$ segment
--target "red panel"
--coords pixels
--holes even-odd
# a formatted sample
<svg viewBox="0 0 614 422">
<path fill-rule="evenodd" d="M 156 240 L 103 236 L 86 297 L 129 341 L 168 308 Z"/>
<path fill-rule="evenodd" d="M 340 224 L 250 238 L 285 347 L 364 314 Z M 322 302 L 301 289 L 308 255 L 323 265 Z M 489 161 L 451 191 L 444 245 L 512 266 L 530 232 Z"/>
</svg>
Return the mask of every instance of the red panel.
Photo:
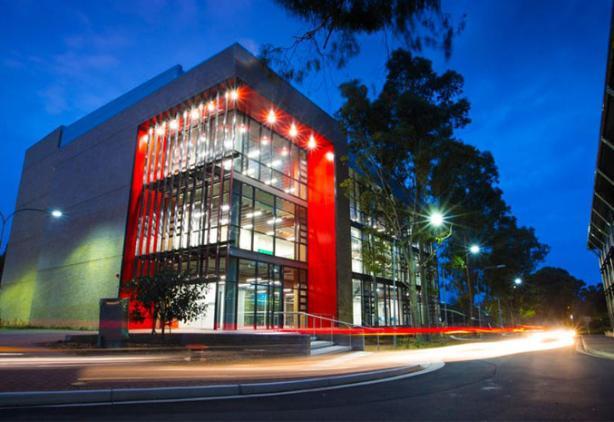
<svg viewBox="0 0 614 422">
<path fill-rule="evenodd" d="M 134 272 L 136 249 L 136 244 L 138 228 L 139 200 L 143 193 L 143 178 L 145 158 L 147 151 L 147 143 L 144 139 L 146 132 L 140 131 L 138 137 L 137 146 L 135 156 L 130 199 L 123 262 L 121 274 L 120 287 L 134 276 Z M 129 329 L 151 328 L 152 321 L 149 317 L 141 323 L 129 321 Z M 120 297 L 129 297 L 129 294 L 120 288 Z M 130 311 L 134 309 L 134 304 L 130 302 Z"/>
<path fill-rule="evenodd" d="M 308 152 L 308 309 L 309 313 L 336 319 L 337 314 L 336 242 L 335 197 L 335 176 L 333 154 L 334 150 L 331 144 L 320 138 L 317 147 L 313 150 Z"/>
</svg>

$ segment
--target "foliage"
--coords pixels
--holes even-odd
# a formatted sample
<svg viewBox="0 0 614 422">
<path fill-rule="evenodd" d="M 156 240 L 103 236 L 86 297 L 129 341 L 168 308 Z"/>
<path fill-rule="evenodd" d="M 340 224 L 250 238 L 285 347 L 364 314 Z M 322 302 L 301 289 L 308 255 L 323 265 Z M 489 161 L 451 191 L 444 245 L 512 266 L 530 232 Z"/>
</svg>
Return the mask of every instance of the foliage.
<svg viewBox="0 0 614 422">
<path fill-rule="evenodd" d="M 414 245 L 418 242 L 426 246 L 425 253 L 416 254 L 420 270 L 428 270 L 427 260 L 433 260 L 430 247 L 440 235 L 428 227 L 426 215 L 432 202 L 431 183 L 438 158 L 438 151 L 447 143 L 451 142 L 454 129 L 465 126 L 469 121 L 468 115 L 469 103 L 462 95 L 462 77 L 456 72 L 448 71 L 440 75 L 435 72 L 429 60 L 417 57 L 404 50 L 396 50 L 387 63 L 388 74 L 381 92 L 375 99 L 369 98 L 366 86 L 355 80 L 341 85 L 341 92 L 345 100 L 337 115 L 348 137 L 352 160 L 362 186 L 357 201 L 364 212 L 373 218 L 373 222 L 367 226 L 366 230 L 387 230 L 378 236 L 387 236 L 397 244 L 408 274 L 405 278 L 411 290 L 415 290 L 415 272 Z M 348 181 L 342 185 L 349 190 L 352 182 Z M 427 273 L 421 273 L 422 280 L 427 278 Z"/>
<path fill-rule="evenodd" d="M 261 51 L 262 60 L 275 67 L 288 79 L 292 79 L 300 82 L 309 72 L 316 72 L 330 64 L 337 68 L 342 68 L 354 57 L 360 53 L 360 45 L 357 36 L 382 33 L 386 41 L 391 36 L 401 41 L 405 48 L 414 51 L 420 51 L 425 47 L 442 48 L 447 58 L 451 55 L 453 36 L 463 28 L 463 21 L 455 28 L 449 16 L 442 11 L 440 0 L 276 0 L 280 6 L 294 16 L 307 23 L 309 29 L 296 37 L 290 47 L 283 47 L 266 44 Z"/>
<path fill-rule="evenodd" d="M 580 294 L 585 283 L 569 274 L 566 270 L 554 267 L 544 267 L 534 273 L 527 278 L 520 290 L 522 308 L 526 310 L 530 310 L 534 311 L 534 315 L 528 322 L 535 322 L 543 324 L 560 324 L 570 322 L 570 316 L 580 297 Z"/>
<path fill-rule="evenodd" d="M 131 313 L 131 318 L 137 321 L 144 321 L 147 315 L 152 317 L 152 333 L 154 333 L 158 322 L 164 335 L 166 327 L 171 325 L 173 321 L 187 322 L 195 319 L 205 312 L 207 306 L 203 304 L 204 292 L 204 285 L 187 273 L 179 273 L 170 268 L 164 268 L 150 276 L 144 276 L 131 280 L 126 287 L 133 305 L 133 309 Z"/>
<path fill-rule="evenodd" d="M 392 261 L 391 257 L 392 253 L 390 249 L 390 243 L 385 241 L 383 237 L 371 230 L 365 237 L 362 246 L 362 253 L 363 263 L 366 273 L 370 274 L 374 276 L 379 275 L 383 275 L 389 272 L 392 266 Z"/>
<path fill-rule="evenodd" d="M 573 325 L 578 329 L 590 332 L 602 332 L 609 327 L 609 322 L 606 303 L 602 285 L 588 285 L 583 281 L 573 276 L 563 269 L 555 267 L 544 267 L 527 277 L 526 282 L 516 292 L 516 300 L 519 311 L 519 321 L 530 323 L 560 325 Z"/>
<path fill-rule="evenodd" d="M 580 290 L 579 298 L 574 308 L 574 315 L 577 315 L 583 326 L 589 332 L 603 332 L 608 329 L 610 324 L 604 290 L 601 283 L 596 285 L 590 285 L 586 286 Z"/>
<path fill-rule="evenodd" d="M 399 245 L 401 251 L 412 250 L 409 246 L 417 243 L 440 248 L 439 258 L 449 285 L 457 292 L 459 301 L 472 317 L 476 293 L 482 293 L 490 303 L 497 299 L 497 309 L 502 298 L 504 309 L 513 306 L 513 278 L 531 273 L 547 253 L 548 248 L 539 242 L 532 228 L 519 227 L 498 186 L 499 179 L 498 170 L 491 153 L 481 151 L 454 138 L 454 131 L 469 124 L 469 103 L 463 96 L 463 77 L 452 70 L 437 75 L 428 59 L 415 57 L 407 51 L 396 50 L 387 63 L 388 74 L 383 89 L 374 99 L 370 98 L 367 87 L 355 80 L 341 85 L 341 92 L 345 101 L 338 114 L 349 140 L 352 161 L 364 188 L 356 199 L 363 211 L 374 217 L 374 224 L 367 226 L 366 231 L 386 227 L 386 234 Z M 427 225 L 427 216 L 433 208 L 444 211 L 448 228 L 440 230 L 453 232 L 451 238 Z M 435 254 L 419 253 L 419 270 L 424 271 L 434 263 Z M 467 246 L 474 242 L 483 246 L 481 256 L 469 256 Z M 413 256 L 404 256 L 409 272 L 414 272 Z M 408 279 L 411 289 L 413 281 L 413 273 Z M 342 185 L 349 190 L 352 185 L 348 182 Z"/>
</svg>

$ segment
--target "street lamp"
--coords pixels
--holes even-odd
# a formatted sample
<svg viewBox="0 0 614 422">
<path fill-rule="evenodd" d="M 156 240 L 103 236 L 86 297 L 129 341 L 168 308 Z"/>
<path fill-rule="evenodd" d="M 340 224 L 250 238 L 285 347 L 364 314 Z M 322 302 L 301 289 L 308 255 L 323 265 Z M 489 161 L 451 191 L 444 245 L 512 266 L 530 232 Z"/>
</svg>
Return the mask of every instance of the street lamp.
<svg viewBox="0 0 614 422">
<path fill-rule="evenodd" d="M 516 286 L 518 286 L 522 284 L 522 279 L 520 277 L 516 277 L 514 280 L 515 287 Z"/>
<path fill-rule="evenodd" d="M 429 216 L 429 224 L 433 227 L 437 228 L 441 227 L 444 223 L 445 221 L 444 217 L 442 213 L 438 211 L 433 211 Z"/>
<path fill-rule="evenodd" d="M 4 250 L 3 246 L 4 242 L 4 235 L 5 229 L 7 225 L 11 218 L 17 214 L 23 212 L 29 211 L 36 212 L 40 212 L 51 215 L 55 220 L 60 218 L 65 214 L 59 209 L 51 209 L 29 208 L 20 208 L 7 215 L 0 212 L 0 253 Z"/>
<path fill-rule="evenodd" d="M 481 251 L 481 250 L 480 246 L 476 244 L 472 244 L 471 246 L 470 244 L 469 250 L 471 254 L 476 255 L 480 253 Z"/>
</svg>

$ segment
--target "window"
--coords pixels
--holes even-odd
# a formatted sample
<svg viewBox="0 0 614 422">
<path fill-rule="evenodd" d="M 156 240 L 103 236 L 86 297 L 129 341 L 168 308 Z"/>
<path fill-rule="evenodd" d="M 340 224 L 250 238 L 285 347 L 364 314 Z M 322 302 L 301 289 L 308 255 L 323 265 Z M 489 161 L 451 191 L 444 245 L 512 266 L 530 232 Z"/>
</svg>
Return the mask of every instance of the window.
<svg viewBox="0 0 614 422">
<path fill-rule="evenodd" d="M 352 268 L 352 272 L 363 273 L 362 250 L 362 234 L 360 229 L 351 226 L 351 246 Z"/>
<path fill-rule="evenodd" d="M 268 185 L 305 200 L 307 196 L 307 171 L 306 152 L 290 141 L 266 126 L 242 114 L 238 113 L 243 132 L 244 139 L 240 143 L 236 143 L 235 148 L 242 156 L 236 159 L 243 162 L 235 167 L 244 175 L 258 180 Z"/>
<path fill-rule="evenodd" d="M 238 230 L 239 234 L 239 248 L 256 252 L 304 262 L 307 260 L 307 218 L 306 209 L 292 202 L 243 183 L 242 188 L 240 215 L 237 220 L 239 224 Z"/>
</svg>

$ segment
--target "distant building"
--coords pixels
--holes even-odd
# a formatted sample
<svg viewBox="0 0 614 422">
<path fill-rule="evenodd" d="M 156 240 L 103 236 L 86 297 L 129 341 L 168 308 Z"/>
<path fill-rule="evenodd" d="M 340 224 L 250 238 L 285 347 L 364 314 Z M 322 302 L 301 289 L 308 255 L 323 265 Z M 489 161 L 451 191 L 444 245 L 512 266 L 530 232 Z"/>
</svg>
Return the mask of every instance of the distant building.
<svg viewBox="0 0 614 422">
<path fill-rule="evenodd" d="M 339 185 L 350 173 L 339 157 L 346 155 L 346 143 L 336 121 L 238 45 L 234 45 L 185 73 L 179 65 L 165 72 L 73 124 L 58 128 L 27 151 L 16 208 L 60 208 L 66 216 L 55 221 L 40 213 L 19 213 L 13 223 L 0 292 L 0 317 L 4 322 L 48 326 L 96 327 L 99 298 L 120 296 L 122 283 L 165 266 L 193 274 L 195 282 L 206 283 L 207 312 L 188 327 L 214 329 L 274 328 L 304 313 L 367 325 L 407 325 L 423 323 L 410 318 L 408 290 L 401 281 L 397 266 L 389 274 L 363 275 L 360 263 L 360 221 Z M 430 298 L 417 300 L 423 307 L 438 301 Z"/>
<path fill-rule="evenodd" d="M 588 237 L 588 247 L 599 255 L 599 263 L 611 326 L 614 328 L 614 32 L 611 32 L 605 82 L 605 88 L 597 158 L 593 196 Z"/>
</svg>

